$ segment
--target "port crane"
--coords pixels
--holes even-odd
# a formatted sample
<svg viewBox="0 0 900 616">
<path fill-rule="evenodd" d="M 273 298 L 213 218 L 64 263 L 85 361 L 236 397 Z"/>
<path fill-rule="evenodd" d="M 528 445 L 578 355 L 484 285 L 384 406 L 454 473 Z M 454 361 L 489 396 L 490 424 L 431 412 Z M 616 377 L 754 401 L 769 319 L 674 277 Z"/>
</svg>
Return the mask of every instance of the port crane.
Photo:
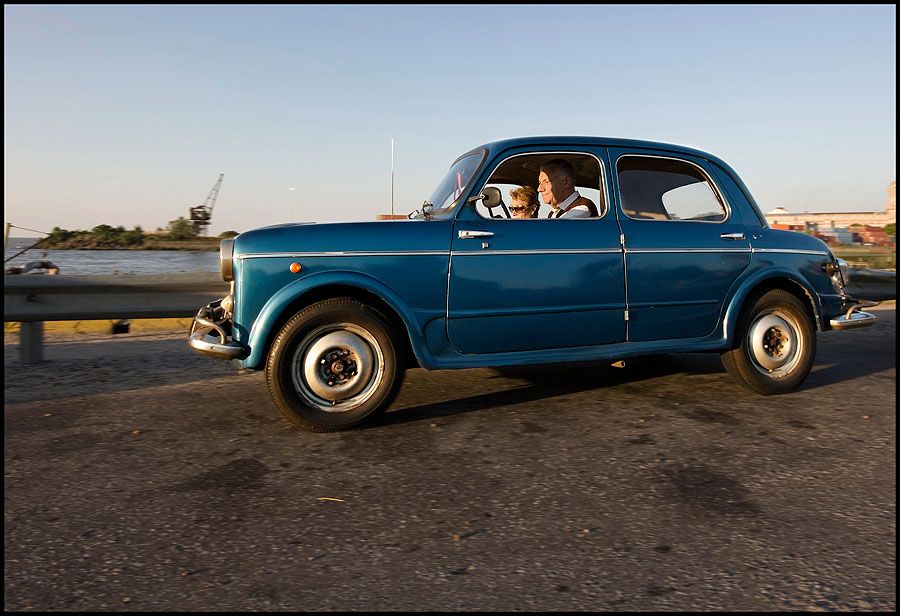
<svg viewBox="0 0 900 616">
<path fill-rule="evenodd" d="M 202 236 L 206 235 L 207 229 L 210 224 L 213 210 L 224 176 L 224 174 L 220 174 L 218 179 L 210 191 L 204 203 L 198 206 L 189 208 L 190 218 L 192 230 L 194 236 Z"/>
</svg>

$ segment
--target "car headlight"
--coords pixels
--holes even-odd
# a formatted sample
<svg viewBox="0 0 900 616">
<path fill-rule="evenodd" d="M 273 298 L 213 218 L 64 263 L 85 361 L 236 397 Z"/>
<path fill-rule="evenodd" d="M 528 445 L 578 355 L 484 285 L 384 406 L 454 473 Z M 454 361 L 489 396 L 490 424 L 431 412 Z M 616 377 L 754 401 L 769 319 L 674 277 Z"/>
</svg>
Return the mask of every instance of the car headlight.
<svg viewBox="0 0 900 616">
<path fill-rule="evenodd" d="M 234 239 L 223 239 L 220 243 L 220 269 L 224 281 L 233 281 L 233 263 Z"/>
</svg>

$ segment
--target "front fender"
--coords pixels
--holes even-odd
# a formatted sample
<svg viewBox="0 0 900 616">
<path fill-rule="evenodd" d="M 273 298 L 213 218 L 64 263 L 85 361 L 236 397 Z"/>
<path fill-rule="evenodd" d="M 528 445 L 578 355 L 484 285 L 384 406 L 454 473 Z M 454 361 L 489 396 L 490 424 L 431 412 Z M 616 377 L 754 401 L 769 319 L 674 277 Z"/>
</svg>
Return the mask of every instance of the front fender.
<svg viewBox="0 0 900 616">
<path fill-rule="evenodd" d="M 757 272 L 740 282 L 737 291 L 733 294 L 725 312 L 723 323 L 723 335 L 725 339 L 730 341 L 734 339 L 741 310 L 748 296 L 761 285 L 770 280 L 787 280 L 798 287 L 810 298 L 817 330 L 822 330 L 820 297 L 809 282 L 795 272 L 785 268 L 776 267 Z"/>
<path fill-rule="evenodd" d="M 421 326 L 419 322 L 425 315 L 416 315 L 412 309 L 403 302 L 395 291 L 377 279 L 362 273 L 349 271 L 329 271 L 310 275 L 285 285 L 268 300 L 258 315 L 251 328 L 247 345 L 250 351 L 241 364 L 243 368 L 256 370 L 263 368 L 267 348 L 269 343 L 277 333 L 275 327 L 283 313 L 301 297 L 315 290 L 326 286 L 337 285 L 357 288 L 374 294 L 391 307 L 400 316 L 410 337 L 414 353 L 419 357 L 422 343 Z M 437 316 L 442 316 L 443 312 L 438 312 Z"/>
</svg>

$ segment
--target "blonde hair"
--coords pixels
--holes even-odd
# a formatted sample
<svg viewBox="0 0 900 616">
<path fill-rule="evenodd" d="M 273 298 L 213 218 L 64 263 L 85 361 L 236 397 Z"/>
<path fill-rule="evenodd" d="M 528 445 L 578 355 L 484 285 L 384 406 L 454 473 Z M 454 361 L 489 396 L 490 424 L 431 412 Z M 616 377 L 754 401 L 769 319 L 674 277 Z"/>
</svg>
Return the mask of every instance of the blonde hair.
<svg viewBox="0 0 900 616">
<path fill-rule="evenodd" d="M 510 191 L 510 196 L 513 200 L 517 200 L 525 202 L 530 206 L 537 206 L 538 204 L 536 189 L 529 185 L 525 185 Z"/>
</svg>

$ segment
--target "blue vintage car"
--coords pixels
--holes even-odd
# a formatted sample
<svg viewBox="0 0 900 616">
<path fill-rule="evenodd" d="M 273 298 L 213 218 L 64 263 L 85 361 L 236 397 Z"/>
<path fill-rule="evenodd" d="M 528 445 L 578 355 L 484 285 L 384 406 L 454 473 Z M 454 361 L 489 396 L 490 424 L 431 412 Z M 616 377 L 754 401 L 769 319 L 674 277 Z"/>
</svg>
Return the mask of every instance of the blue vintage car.
<svg viewBox="0 0 900 616">
<path fill-rule="evenodd" d="M 387 408 L 399 388 L 406 366 L 442 369 L 598 360 L 618 361 L 647 353 L 719 352 L 727 370 L 741 385 L 761 394 L 779 394 L 799 387 L 814 363 L 817 331 L 870 326 L 876 317 L 858 309 L 873 304 L 854 300 L 844 292 L 843 264 L 821 240 L 805 234 L 770 229 L 745 184 L 725 162 L 700 150 L 655 142 L 591 137 L 530 137 L 487 143 L 458 157 L 429 199 L 408 220 L 329 224 L 285 224 L 248 231 L 221 243 L 221 271 L 232 284 L 230 295 L 199 310 L 188 339 L 192 348 L 211 357 L 240 360 L 243 368 L 266 371 L 268 388 L 276 405 L 294 425 L 313 432 L 357 428 Z M 526 202 L 534 208 L 536 195 L 540 198 L 535 218 L 519 218 Z"/>
</svg>

